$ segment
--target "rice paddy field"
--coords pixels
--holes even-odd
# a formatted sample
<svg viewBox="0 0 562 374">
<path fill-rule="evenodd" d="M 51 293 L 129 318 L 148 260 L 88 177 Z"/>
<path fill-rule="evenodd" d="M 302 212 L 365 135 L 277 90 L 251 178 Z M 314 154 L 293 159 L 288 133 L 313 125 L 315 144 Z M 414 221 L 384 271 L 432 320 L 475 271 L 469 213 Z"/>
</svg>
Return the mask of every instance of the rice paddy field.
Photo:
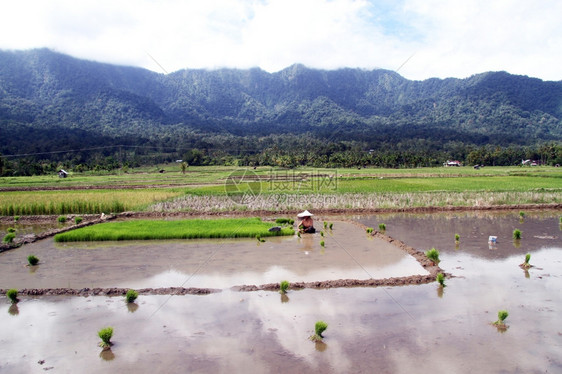
<svg viewBox="0 0 562 374">
<path fill-rule="evenodd" d="M 73 173 L 67 178 L 62 179 L 55 176 L 9 177 L 0 178 L 0 212 L 1 216 L 117 213 L 125 211 L 164 211 L 214 212 L 240 210 L 269 210 L 309 208 L 343 209 L 369 207 L 401 209 L 410 207 L 477 206 L 562 203 L 562 169 L 553 167 L 487 167 L 477 170 L 470 167 L 448 167 L 405 169 L 323 169 L 301 168 L 291 170 L 265 167 L 255 169 L 220 166 L 190 167 L 184 175 L 176 163 L 149 169 L 133 170 L 127 173 L 103 174 Z"/>
</svg>

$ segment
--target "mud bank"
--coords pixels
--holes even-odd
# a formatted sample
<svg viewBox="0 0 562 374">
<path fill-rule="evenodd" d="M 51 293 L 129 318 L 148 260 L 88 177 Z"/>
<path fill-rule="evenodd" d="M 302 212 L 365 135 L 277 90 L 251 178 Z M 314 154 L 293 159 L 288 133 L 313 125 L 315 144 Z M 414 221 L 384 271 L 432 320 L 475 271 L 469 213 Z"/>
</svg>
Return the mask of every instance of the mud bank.
<svg viewBox="0 0 562 374">
<path fill-rule="evenodd" d="M 35 288 L 33 289 L 26 289 L 18 290 L 18 296 L 24 295 L 25 296 L 81 296 L 85 297 L 90 296 L 124 296 L 129 289 L 125 288 L 85 288 L 81 289 L 61 288 L 51 288 L 41 289 Z M 168 288 L 146 288 L 135 290 L 141 295 L 204 295 L 221 292 L 219 289 L 201 288 L 166 287 Z M 0 293 L 5 294 L 8 289 L 0 289 Z"/>
</svg>

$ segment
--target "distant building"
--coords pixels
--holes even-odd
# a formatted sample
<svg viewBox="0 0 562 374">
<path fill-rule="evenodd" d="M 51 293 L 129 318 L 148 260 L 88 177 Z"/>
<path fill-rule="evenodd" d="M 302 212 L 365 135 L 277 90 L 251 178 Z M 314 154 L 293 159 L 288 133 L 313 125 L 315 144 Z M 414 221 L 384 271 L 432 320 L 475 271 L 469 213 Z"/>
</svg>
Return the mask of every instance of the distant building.
<svg viewBox="0 0 562 374">
<path fill-rule="evenodd" d="M 58 172 L 58 176 L 61 178 L 66 178 L 68 176 L 68 172 L 64 171 L 66 170 L 60 169 Z"/>
<path fill-rule="evenodd" d="M 448 160 L 442 165 L 447 166 L 453 166 L 458 167 L 462 166 L 462 163 L 460 161 L 452 160 Z"/>
<path fill-rule="evenodd" d="M 520 164 L 524 165 L 537 166 L 541 165 L 541 161 L 539 160 L 532 160 L 528 159 L 526 160 L 522 160 L 522 163 Z"/>
</svg>

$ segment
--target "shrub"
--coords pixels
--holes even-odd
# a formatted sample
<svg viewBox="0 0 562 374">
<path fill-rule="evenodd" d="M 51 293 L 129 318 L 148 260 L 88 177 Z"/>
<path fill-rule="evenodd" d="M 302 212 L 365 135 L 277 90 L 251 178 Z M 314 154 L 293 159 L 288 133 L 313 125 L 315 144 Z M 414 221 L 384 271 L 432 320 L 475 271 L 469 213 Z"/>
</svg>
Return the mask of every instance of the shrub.
<svg viewBox="0 0 562 374">
<path fill-rule="evenodd" d="M 446 286 L 444 281 L 445 279 L 444 274 L 442 273 L 438 273 L 436 277 L 436 281 L 443 287 L 445 287 Z"/>
<path fill-rule="evenodd" d="M 112 337 L 113 333 L 113 328 L 111 327 L 106 327 L 98 331 L 98 335 L 99 337 L 102 341 L 99 345 L 104 348 L 109 348 L 112 344 L 110 341 Z"/>
<path fill-rule="evenodd" d="M 12 243 L 15 238 L 15 233 L 9 233 L 5 235 L 2 241 L 2 242 L 7 244 Z"/>
<path fill-rule="evenodd" d="M 76 225 L 80 224 L 83 220 L 83 218 L 81 217 L 76 217 L 75 216 L 74 221 Z"/>
<path fill-rule="evenodd" d="M 325 243 L 323 239 L 321 242 L 320 240 L 320 244 L 323 248 L 325 245 Z"/>
<path fill-rule="evenodd" d="M 29 255 L 27 258 L 28 262 L 30 266 L 34 266 L 38 264 L 39 262 L 39 258 L 34 255 Z"/>
<path fill-rule="evenodd" d="M 439 257 L 439 252 L 437 249 L 433 248 L 425 252 L 426 257 L 432 261 L 435 263 L 433 264 L 437 264 L 440 262 Z"/>
<path fill-rule="evenodd" d="M 513 232 L 513 239 L 517 240 L 520 239 L 521 239 L 521 231 L 519 229 L 515 229 Z"/>
<path fill-rule="evenodd" d="M 18 303 L 19 299 L 17 298 L 18 294 L 18 290 L 16 289 L 9 289 L 6 293 L 6 295 L 10 300 L 12 304 L 14 304 Z"/>
<path fill-rule="evenodd" d="M 290 285 L 290 283 L 288 281 L 284 280 L 280 282 L 280 293 L 285 294 L 287 291 Z"/>
<path fill-rule="evenodd" d="M 67 219 L 66 216 L 59 216 L 57 219 L 58 222 L 61 223 L 65 223 Z"/>
<path fill-rule="evenodd" d="M 126 298 L 127 303 L 132 303 L 136 300 L 138 296 L 138 292 L 132 289 L 129 289 L 126 294 L 125 298 Z"/>
<path fill-rule="evenodd" d="M 370 227 L 369 227 L 367 228 L 366 229 L 367 234 L 368 233 L 372 233 L 374 229 Z"/>
<path fill-rule="evenodd" d="M 12 227 L 9 227 L 7 230 L 8 233 L 15 233 L 16 231 L 16 229 Z"/>
<path fill-rule="evenodd" d="M 501 310 L 499 311 L 498 312 L 498 320 L 495 322 L 494 323 L 495 325 L 504 326 L 505 324 L 504 322 L 506 318 L 507 318 L 509 314 L 507 310 Z"/>
<path fill-rule="evenodd" d="M 386 225 L 384 223 L 380 223 L 378 226 L 380 231 L 385 231 L 386 229 Z"/>
<path fill-rule="evenodd" d="M 460 239 L 460 235 L 459 234 L 455 234 L 455 241 L 457 241 L 457 243 Z"/>
</svg>

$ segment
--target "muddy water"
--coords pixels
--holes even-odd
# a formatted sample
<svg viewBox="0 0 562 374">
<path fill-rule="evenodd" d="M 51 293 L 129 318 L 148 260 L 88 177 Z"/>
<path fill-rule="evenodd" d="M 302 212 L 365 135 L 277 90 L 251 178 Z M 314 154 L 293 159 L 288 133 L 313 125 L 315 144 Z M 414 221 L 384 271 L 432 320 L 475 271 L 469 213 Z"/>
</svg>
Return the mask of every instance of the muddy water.
<svg viewBox="0 0 562 374">
<path fill-rule="evenodd" d="M 122 372 L 268 373 L 287 372 L 328 373 L 475 373 L 562 373 L 562 326 L 559 321 L 562 308 L 562 248 L 557 218 L 559 211 L 547 216 L 528 216 L 520 228 L 524 235 L 518 248 L 510 239 L 513 225 L 520 226 L 518 215 L 456 215 L 359 217 L 371 226 L 383 219 L 389 234 L 422 249 L 433 245 L 441 250 L 442 268 L 458 276 L 446 281 L 448 287 L 441 289 L 435 284 L 400 287 L 290 291 L 285 299 L 275 292 L 234 292 L 227 289 L 220 293 L 201 296 L 140 296 L 135 307 L 127 308 L 122 298 L 94 297 L 61 297 L 23 298 L 17 309 L 11 308 L 5 297 L 0 297 L 0 323 L 3 327 L 0 337 L 0 373 L 41 372 L 50 367 L 55 372 Z M 112 351 L 99 356 L 97 331 L 108 325 L 115 328 Z M 315 344 L 307 339 L 319 318 L 329 323 L 323 344 Z M 500 309 L 509 310 L 508 329 L 503 332 L 491 325 Z M 518 267 L 527 251 L 532 254 L 531 262 L 535 267 L 526 272 Z M 493 232 L 499 236 L 496 248 L 488 248 L 487 237 Z M 462 235 L 459 249 L 455 248 L 454 233 Z M 336 243 L 327 237 L 325 253 Z M 350 229 L 345 236 L 364 234 Z M 321 253 L 318 245 L 308 256 Z"/>
<path fill-rule="evenodd" d="M 41 288 L 128 287 L 132 288 L 181 286 L 188 287 L 228 288 L 236 285 L 274 283 L 286 279 L 292 282 L 303 281 L 317 281 L 347 278 L 358 279 L 383 278 L 427 273 L 414 259 L 389 243 L 370 237 L 358 227 L 348 222 L 336 222 L 333 230 L 328 230 L 323 238 L 319 234 L 290 237 L 269 238 L 262 244 L 253 239 L 227 240 L 217 241 L 205 240 L 78 243 L 57 244 L 51 239 L 38 242 L 0 254 L 0 288 Z M 37 267 L 26 267 L 26 259 L 29 254 L 35 254 L 41 261 Z M 325 248 L 320 245 L 321 239 L 325 241 Z"/>
</svg>

